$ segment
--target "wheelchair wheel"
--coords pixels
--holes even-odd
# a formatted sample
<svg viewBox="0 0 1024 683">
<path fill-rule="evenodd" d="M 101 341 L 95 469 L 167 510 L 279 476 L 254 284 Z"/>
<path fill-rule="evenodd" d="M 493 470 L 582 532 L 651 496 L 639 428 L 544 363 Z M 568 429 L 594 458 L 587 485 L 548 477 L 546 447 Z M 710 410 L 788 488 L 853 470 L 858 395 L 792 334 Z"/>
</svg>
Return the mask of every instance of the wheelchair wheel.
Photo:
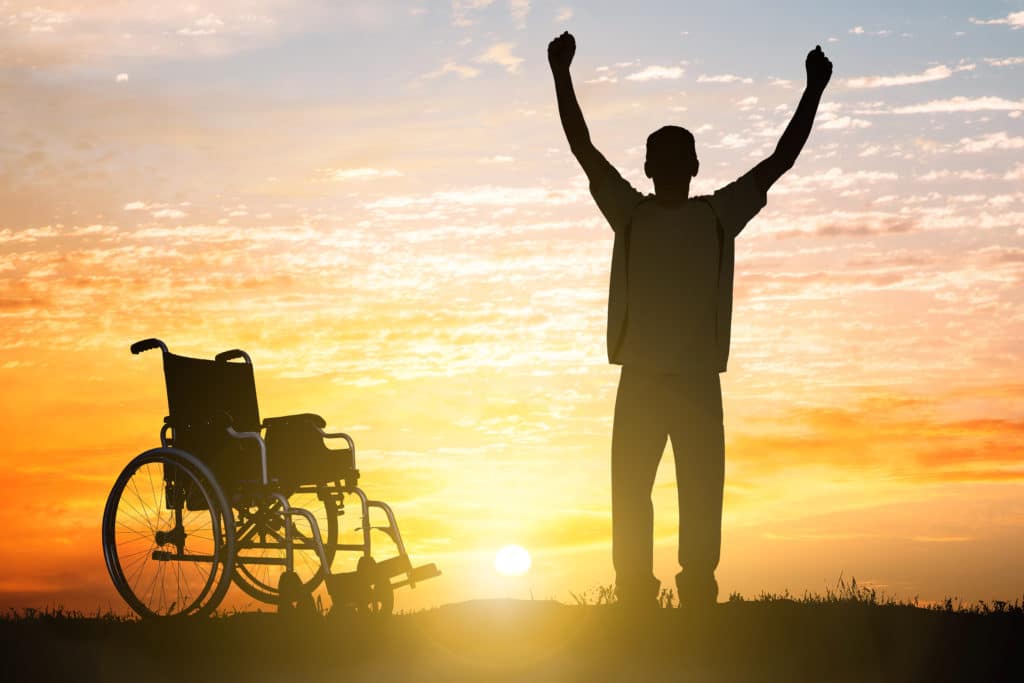
<svg viewBox="0 0 1024 683">
<path fill-rule="evenodd" d="M 126 466 L 116 481 L 106 502 L 102 526 L 102 541 L 106 565 L 116 588 L 131 608 L 142 617 L 196 616 L 209 614 L 221 601 L 230 583 L 234 549 L 233 527 L 227 523 L 229 510 L 223 494 L 209 470 L 196 458 L 178 449 L 160 448 L 141 453 Z"/>
<path fill-rule="evenodd" d="M 236 525 L 237 552 L 233 578 L 235 584 L 250 596 L 262 602 L 274 604 L 279 603 L 279 584 L 286 567 L 281 563 L 273 563 L 285 559 L 285 528 L 280 503 L 274 500 L 265 505 L 238 509 Z M 304 489 L 289 495 L 288 506 L 310 510 L 317 520 L 328 564 L 332 563 L 335 556 L 338 536 L 338 507 L 334 498 L 329 495 L 320 496 L 317 491 Z M 324 579 L 321 569 L 321 562 L 312 539 L 312 531 L 304 519 L 294 516 L 293 548 L 294 571 L 305 590 L 311 593 Z"/>
</svg>

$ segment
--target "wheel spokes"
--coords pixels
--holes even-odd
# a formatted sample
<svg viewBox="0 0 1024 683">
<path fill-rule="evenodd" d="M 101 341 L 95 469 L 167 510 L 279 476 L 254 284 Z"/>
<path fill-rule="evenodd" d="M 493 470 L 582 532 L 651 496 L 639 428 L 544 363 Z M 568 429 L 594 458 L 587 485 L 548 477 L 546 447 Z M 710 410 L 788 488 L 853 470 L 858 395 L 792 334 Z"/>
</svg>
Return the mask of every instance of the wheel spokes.
<svg viewBox="0 0 1024 683">
<path fill-rule="evenodd" d="M 238 551 L 235 573 L 236 583 L 252 596 L 271 603 L 277 600 L 279 581 L 286 568 L 286 537 L 280 501 L 275 500 L 260 508 L 239 510 L 239 521 L 236 527 Z M 303 517 L 292 517 L 293 569 L 307 589 L 312 590 L 322 577 L 320 572 L 322 565 L 312 529 Z M 337 516 L 334 501 L 321 501 L 315 492 L 292 493 L 288 501 L 290 507 L 310 510 L 316 518 L 328 561 L 333 558 L 337 532 Z"/>
<path fill-rule="evenodd" d="M 117 563 L 125 586 L 138 603 L 132 607 L 143 613 L 161 616 L 189 613 L 197 609 L 212 586 L 220 560 L 221 530 L 213 502 L 194 473 L 176 463 L 155 459 L 143 463 L 130 475 L 121 490 L 116 504 L 112 538 Z M 206 509 L 182 511 L 180 522 L 176 522 L 175 508 L 181 510 L 187 500 L 194 500 Z M 168 491 L 175 491 L 175 500 L 168 500 Z"/>
</svg>

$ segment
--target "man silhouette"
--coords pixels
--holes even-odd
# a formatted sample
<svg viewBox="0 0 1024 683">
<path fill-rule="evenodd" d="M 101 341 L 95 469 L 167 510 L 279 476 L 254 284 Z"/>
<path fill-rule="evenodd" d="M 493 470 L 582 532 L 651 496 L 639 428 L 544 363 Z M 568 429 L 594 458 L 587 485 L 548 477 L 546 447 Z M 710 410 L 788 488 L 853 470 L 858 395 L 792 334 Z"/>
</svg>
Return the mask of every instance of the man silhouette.
<svg viewBox="0 0 1024 683">
<path fill-rule="evenodd" d="M 689 197 L 690 182 L 699 170 L 693 134 L 678 126 L 664 126 L 648 136 L 644 172 L 654 182 L 654 195 L 643 195 L 631 186 L 593 145 L 574 91 L 569 70 L 575 51 L 575 38 L 566 31 L 549 43 L 548 56 L 554 79 L 561 122 L 572 152 L 587 175 L 592 196 L 615 233 L 611 269 L 607 337 L 609 362 L 622 366 L 615 407 L 612 443 L 613 562 L 616 574 L 616 591 L 620 604 L 655 607 L 660 584 L 653 574 L 653 508 L 650 494 L 667 438 L 671 438 L 676 468 L 680 521 L 676 583 L 681 606 L 714 605 L 719 591 L 714 573 L 719 562 L 724 471 L 724 436 L 719 372 L 725 372 L 729 351 L 735 237 L 766 203 L 766 191 L 793 165 L 809 135 L 820 99 L 833 70 L 819 45 L 806 57 L 807 84 L 795 113 L 773 153 L 740 178 L 706 197 Z"/>
</svg>

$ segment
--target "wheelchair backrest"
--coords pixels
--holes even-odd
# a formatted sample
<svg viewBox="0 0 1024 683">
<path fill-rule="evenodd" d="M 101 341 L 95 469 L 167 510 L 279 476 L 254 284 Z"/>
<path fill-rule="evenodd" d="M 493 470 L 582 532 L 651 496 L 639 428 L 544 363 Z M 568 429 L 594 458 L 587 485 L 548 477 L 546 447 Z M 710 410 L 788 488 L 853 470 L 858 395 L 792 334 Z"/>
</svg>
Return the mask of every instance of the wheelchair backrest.
<svg viewBox="0 0 1024 683">
<path fill-rule="evenodd" d="M 195 425 L 213 422 L 224 427 L 231 425 L 238 431 L 259 431 L 260 423 L 252 364 L 199 359 L 165 353 L 164 358 L 164 369 L 167 388 L 169 415 L 173 424 Z"/>
<path fill-rule="evenodd" d="M 191 358 L 165 352 L 163 356 L 170 424 L 173 428 L 173 446 L 190 452 L 206 462 L 219 476 L 256 478 L 259 466 L 258 451 L 254 457 L 243 457 L 252 447 L 252 442 L 245 443 L 230 439 L 226 432 L 228 425 L 240 432 L 260 432 L 260 421 L 252 364 Z"/>
</svg>

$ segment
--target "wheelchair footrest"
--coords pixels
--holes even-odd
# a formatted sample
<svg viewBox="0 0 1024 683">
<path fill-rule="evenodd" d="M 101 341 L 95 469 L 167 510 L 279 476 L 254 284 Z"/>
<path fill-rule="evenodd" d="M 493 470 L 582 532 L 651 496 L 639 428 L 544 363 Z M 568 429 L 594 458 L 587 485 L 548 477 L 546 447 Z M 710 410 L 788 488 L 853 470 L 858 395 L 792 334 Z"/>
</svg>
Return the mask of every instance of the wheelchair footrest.
<svg viewBox="0 0 1024 683">
<path fill-rule="evenodd" d="M 407 573 L 412 571 L 412 565 L 408 555 L 399 555 L 391 558 L 377 562 L 376 569 L 379 577 L 391 579 L 389 578 Z"/>
<path fill-rule="evenodd" d="M 407 579 L 396 582 L 392 584 L 392 588 L 398 588 L 408 585 L 414 587 L 416 583 L 440 576 L 441 572 L 434 563 L 428 564 L 413 568 L 409 571 L 409 575 Z"/>
</svg>

